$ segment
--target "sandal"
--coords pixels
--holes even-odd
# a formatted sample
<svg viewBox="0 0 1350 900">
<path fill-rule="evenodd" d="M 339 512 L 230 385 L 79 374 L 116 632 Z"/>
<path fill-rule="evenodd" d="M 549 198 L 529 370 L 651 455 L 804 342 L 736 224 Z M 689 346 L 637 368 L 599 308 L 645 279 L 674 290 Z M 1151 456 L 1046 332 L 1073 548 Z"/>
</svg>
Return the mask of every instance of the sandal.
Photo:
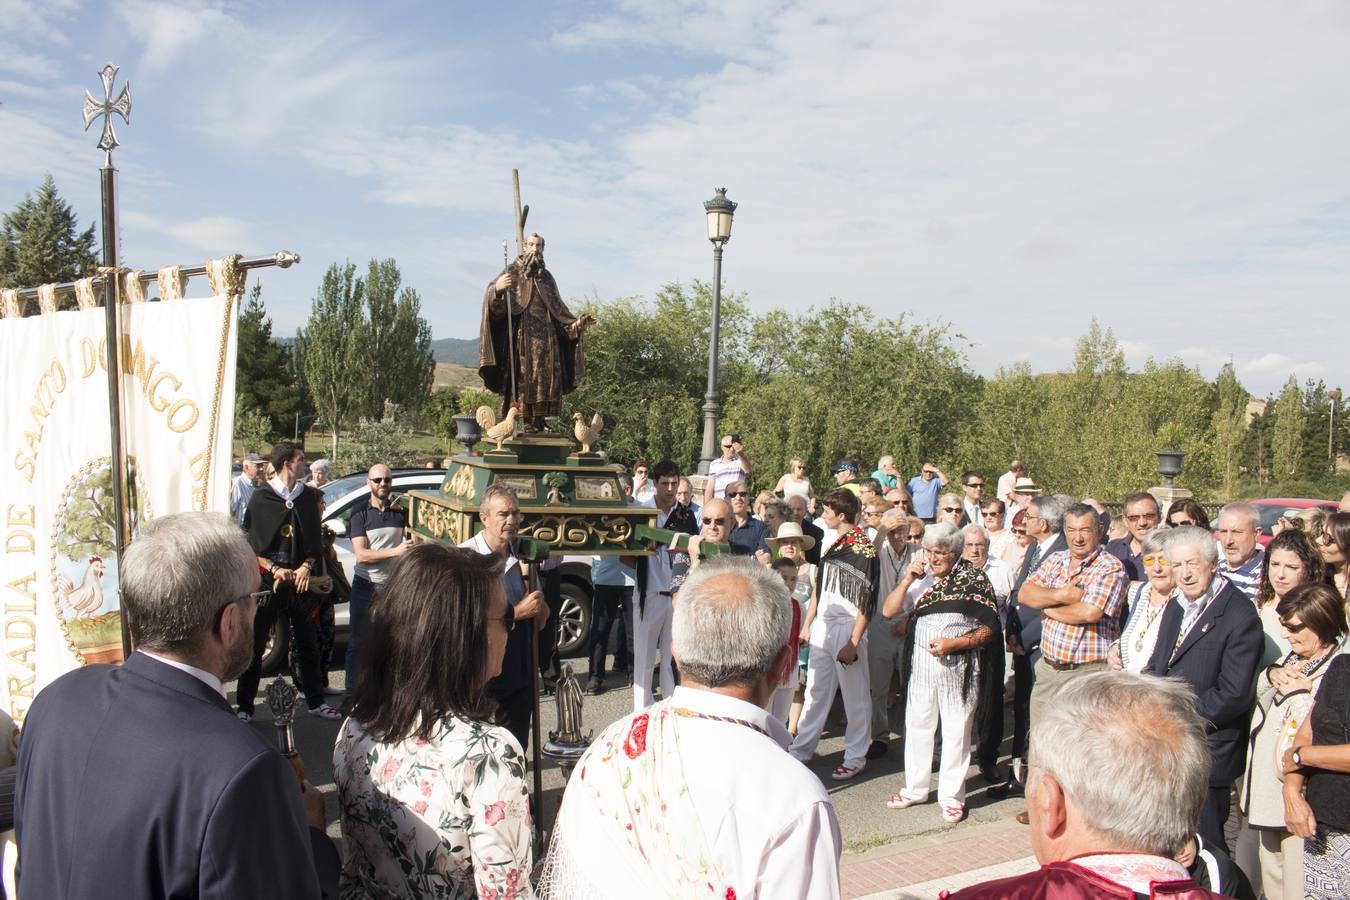
<svg viewBox="0 0 1350 900">
<path fill-rule="evenodd" d="M 949 824 L 955 824 L 960 822 L 965 816 L 966 811 L 964 805 L 956 805 L 954 806 L 944 806 L 942 809 L 942 817 L 945 822 Z"/>
<path fill-rule="evenodd" d="M 307 710 L 311 715 L 328 720 L 339 720 L 343 718 L 342 712 L 338 709 L 333 707 L 327 703 L 322 703 L 318 706 Z"/>
<path fill-rule="evenodd" d="M 895 794 L 885 801 L 886 808 L 895 810 L 902 809 L 923 803 L 923 800 L 907 798 L 901 794 Z"/>
<path fill-rule="evenodd" d="M 864 770 L 866 766 L 865 761 L 854 767 L 845 765 L 841 765 L 834 769 L 831 776 L 833 780 L 840 781 L 848 780 L 853 778 Z"/>
</svg>

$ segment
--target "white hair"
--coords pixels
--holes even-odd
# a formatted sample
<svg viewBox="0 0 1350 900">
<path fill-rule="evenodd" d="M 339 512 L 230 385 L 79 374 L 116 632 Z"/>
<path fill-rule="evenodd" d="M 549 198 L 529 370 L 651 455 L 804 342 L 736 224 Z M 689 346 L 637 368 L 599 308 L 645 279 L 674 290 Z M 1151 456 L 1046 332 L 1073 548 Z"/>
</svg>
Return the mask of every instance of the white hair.
<svg viewBox="0 0 1350 900">
<path fill-rule="evenodd" d="M 1196 711 L 1194 692 L 1181 680 L 1119 672 L 1087 673 L 1064 684 L 1033 724 L 1030 735 L 1030 764 L 1053 776 L 1088 828 L 1111 841 L 1107 849 L 1173 856 L 1195 832 L 1208 786 L 1210 763 L 1205 724 Z M 1039 787 L 1038 781 L 1028 781 L 1029 796 Z"/>
<path fill-rule="evenodd" d="M 256 556 L 236 523 L 223 513 L 185 512 L 161 517 L 141 527 L 140 532 L 124 553 L 119 573 L 121 602 L 128 615 L 129 630 L 137 644 L 151 650 L 189 650 L 197 646 L 214 625 L 217 610 L 254 590 L 257 568 Z"/>
<path fill-rule="evenodd" d="M 1260 515 L 1256 507 L 1249 503 L 1243 502 L 1235 502 L 1224 506 L 1220 511 L 1219 516 L 1230 514 L 1241 516 L 1247 520 L 1252 530 L 1259 535 L 1261 531 Z"/>
<path fill-rule="evenodd" d="M 923 537 L 922 546 L 929 549 L 936 548 L 942 548 L 951 552 L 958 557 L 962 554 L 964 547 L 964 537 L 961 531 L 956 526 L 949 523 L 934 523 L 926 526 Z"/>
<path fill-rule="evenodd" d="M 1195 526 L 1181 526 L 1170 530 L 1165 542 L 1164 551 L 1170 563 L 1174 562 L 1176 556 L 1181 550 L 1194 547 L 1198 549 L 1203 560 L 1211 564 L 1218 564 L 1218 547 L 1213 536 L 1208 530 Z"/>
<path fill-rule="evenodd" d="M 769 673 L 779 652 L 786 646 L 791 628 L 791 601 L 782 578 L 769 568 L 747 557 L 718 556 L 698 566 L 683 584 L 673 614 L 672 643 L 680 671 L 689 681 L 708 687 L 754 684 Z"/>
<path fill-rule="evenodd" d="M 331 473 L 332 469 L 332 463 L 326 458 L 321 458 L 310 463 L 310 467 L 311 471 L 321 471 L 327 473 Z"/>
<path fill-rule="evenodd" d="M 962 529 L 963 541 L 966 535 L 977 535 L 982 536 L 987 546 L 991 539 L 988 531 L 980 525 L 975 523 L 970 523 Z"/>
</svg>

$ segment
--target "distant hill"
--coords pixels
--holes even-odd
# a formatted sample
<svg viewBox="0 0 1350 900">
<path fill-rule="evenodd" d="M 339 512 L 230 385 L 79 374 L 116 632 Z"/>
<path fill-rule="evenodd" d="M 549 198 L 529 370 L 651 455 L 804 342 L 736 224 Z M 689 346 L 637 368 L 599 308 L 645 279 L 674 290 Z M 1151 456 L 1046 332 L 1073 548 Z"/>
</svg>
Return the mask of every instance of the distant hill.
<svg viewBox="0 0 1350 900">
<path fill-rule="evenodd" d="M 476 369 L 478 362 L 478 340 L 474 338 L 444 338 L 432 341 L 431 348 L 434 360 L 438 363 L 449 363 Z"/>
<path fill-rule="evenodd" d="M 433 388 L 451 387 L 457 389 L 472 387 L 481 389 L 483 385 L 476 368 L 441 362 L 436 364 L 433 381 Z"/>
</svg>

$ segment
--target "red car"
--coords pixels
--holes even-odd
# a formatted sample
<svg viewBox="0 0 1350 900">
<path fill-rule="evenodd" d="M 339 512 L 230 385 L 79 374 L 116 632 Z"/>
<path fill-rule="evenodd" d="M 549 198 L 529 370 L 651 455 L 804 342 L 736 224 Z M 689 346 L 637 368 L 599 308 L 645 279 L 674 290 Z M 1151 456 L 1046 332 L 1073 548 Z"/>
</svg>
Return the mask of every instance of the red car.
<svg viewBox="0 0 1350 900">
<path fill-rule="evenodd" d="M 1258 510 L 1260 516 L 1261 532 L 1257 538 L 1261 546 L 1267 546 L 1273 537 L 1273 527 L 1287 509 L 1304 509 L 1320 507 L 1336 513 L 1338 506 L 1337 502 L 1319 499 L 1301 498 L 1266 498 L 1247 501 Z"/>
</svg>

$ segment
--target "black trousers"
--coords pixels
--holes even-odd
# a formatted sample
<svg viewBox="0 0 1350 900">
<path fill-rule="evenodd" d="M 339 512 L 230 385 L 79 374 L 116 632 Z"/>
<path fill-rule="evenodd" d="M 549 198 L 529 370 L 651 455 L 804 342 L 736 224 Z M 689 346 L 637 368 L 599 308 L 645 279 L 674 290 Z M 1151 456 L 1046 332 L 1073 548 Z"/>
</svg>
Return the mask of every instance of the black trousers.
<svg viewBox="0 0 1350 900">
<path fill-rule="evenodd" d="M 1034 665 L 1041 655 L 1038 649 L 1024 655 L 1013 654 L 1014 674 L 1014 719 L 1011 757 L 1025 761 L 1026 757 L 1030 724 L 1030 702 L 1034 681 Z"/>
<path fill-rule="evenodd" d="M 620 633 L 615 655 L 616 669 L 623 668 L 626 638 L 624 611 L 630 607 L 633 587 L 614 585 L 594 585 L 588 646 L 590 659 L 590 679 L 603 679 L 606 673 L 605 663 L 612 634 L 616 627 Z"/>
<path fill-rule="evenodd" d="M 993 680 L 997 687 L 992 696 L 984 697 L 984 705 L 994 705 L 994 710 L 978 710 L 976 721 L 980 729 L 976 739 L 977 743 L 976 762 L 982 769 L 992 769 L 996 766 L 1004 733 L 1003 691 L 1004 675 L 1004 656 L 1002 651 L 995 656 L 995 666 L 998 676 Z"/>
<path fill-rule="evenodd" d="M 518 688 L 502 692 L 493 691 L 492 696 L 498 705 L 499 721 L 517 740 L 523 752 L 527 752 L 530 746 L 531 724 L 534 705 L 534 692 L 531 683 Z"/>
<path fill-rule="evenodd" d="M 262 657 L 274 623 L 279 616 L 289 622 L 298 657 L 301 686 L 308 708 L 314 709 L 325 701 L 320 674 L 318 644 L 313 623 L 310 618 L 308 598 L 296 599 L 291 588 L 284 586 L 271 596 L 266 604 L 258 608 L 255 615 L 253 656 L 249 668 L 239 677 L 237 685 L 237 703 L 241 710 L 252 714 L 261 676 Z"/>
<path fill-rule="evenodd" d="M 1217 786 L 1211 785 L 1208 789 L 1201 812 L 1198 830 L 1206 845 L 1222 849 L 1231 855 L 1231 850 L 1225 838 L 1224 830 L 1230 814 L 1231 798 L 1231 785 Z"/>
</svg>

